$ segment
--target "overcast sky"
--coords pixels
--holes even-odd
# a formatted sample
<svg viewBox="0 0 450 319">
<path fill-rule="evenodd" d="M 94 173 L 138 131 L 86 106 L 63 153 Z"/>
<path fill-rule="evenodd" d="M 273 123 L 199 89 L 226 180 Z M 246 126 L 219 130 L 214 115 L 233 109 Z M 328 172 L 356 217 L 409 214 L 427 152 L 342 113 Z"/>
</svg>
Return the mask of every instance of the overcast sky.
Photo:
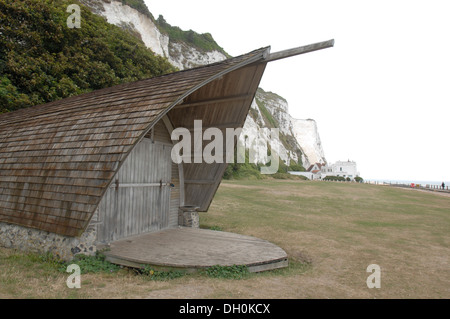
<svg viewBox="0 0 450 319">
<path fill-rule="evenodd" d="M 260 86 L 265 90 L 275 92 L 288 100 L 290 114 L 296 118 L 316 120 L 327 161 L 355 160 L 362 177 L 368 179 L 445 181 L 450 183 L 450 124 L 450 1 L 393 1 L 360 1 L 246 0 L 209 1 L 205 0 L 144 0 L 155 18 L 161 13 L 168 23 L 186 30 L 191 29 L 199 33 L 209 32 L 228 53 L 235 56 L 269 45 L 273 52 L 335 38 L 335 47 L 268 64 Z"/>
</svg>

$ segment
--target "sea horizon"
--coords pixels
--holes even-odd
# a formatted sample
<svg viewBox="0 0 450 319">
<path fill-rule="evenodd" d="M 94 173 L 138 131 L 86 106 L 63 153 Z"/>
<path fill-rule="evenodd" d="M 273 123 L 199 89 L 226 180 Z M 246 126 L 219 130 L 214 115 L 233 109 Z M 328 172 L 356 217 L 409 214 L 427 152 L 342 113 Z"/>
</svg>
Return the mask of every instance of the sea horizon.
<svg viewBox="0 0 450 319">
<path fill-rule="evenodd" d="M 423 185 L 432 185 L 441 186 L 443 181 L 446 187 L 450 185 L 450 181 L 443 180 L 439 181 L 425 180 L 407 179 L 403 180 L 397 179 L 364 179 L 364 181 L 369 182 L 377 182 L 382 183 L 382 182 L 386 183 L 397 184 L 411 184 L 411 183 Z"/>
</svg>

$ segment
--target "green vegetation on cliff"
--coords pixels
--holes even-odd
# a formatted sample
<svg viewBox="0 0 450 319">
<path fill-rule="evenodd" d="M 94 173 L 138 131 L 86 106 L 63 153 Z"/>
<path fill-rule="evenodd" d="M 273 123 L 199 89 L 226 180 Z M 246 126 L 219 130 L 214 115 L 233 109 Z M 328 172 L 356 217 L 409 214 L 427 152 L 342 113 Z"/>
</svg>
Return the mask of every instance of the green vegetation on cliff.
<svg viewBox="0 0 450 319">
<path fill-rule="evenodd" d="M 0 113 L 44 103 L 119 84 L 173 72 L 175 68 L 164 58 L 157 56 L 140 41 L 118 27 L 107 23 L 105 19 L 94 14 L 87 8 L 75 0 L 24 0 L 18 1 L 0 0 L 0 90 Z M 69 4 L 78 4 L 81 9 L 81 27 L 72 29 L 67 26 L 67 20 L 71 14 L 66 10 Z"/>
<path fill-rule="evenodd" d="M 177 42 L 183 42 L 205 52 L 213 51 L 215 50 L 224 54 L 225 56 L 230 57 L 224 50 L 224 49 L 217 44 L 210 33 L 199 34 L 191 30 L 187 31 L 182 30 L 176 26 L 172 26 L 166 21 L 161 14 L 155 22 L 158 28 L 161 32 L 169 36 L 170 41 Z"/>
<path fill-rule="evenodd" d="M 154 20 L 154 18 L 143 0 L 117 0 L 122 2 L 122 4 L 127 5 L 130 7 L 135 9 L 141 13 L 145 15 L 146 15 L 153 20 Z"/>
<path fill-rule="evenodd" d="M 183 42 L 204 52 L 214 51 L 215 50 L 222 53 L 228 57 L 231 57 L 223 48 L 219 46 L 210 33 L 200 34 L 192 30 L 185 31 L 178 27 L 170 25 L 161 14 L 156 20 L 143 0 L 117 0 L 123 4 L 135 9 L 139 12 L 149 17 L 158 27 L 159 31 L 167 35 L 172 42 Z"/>
<path fill-rule="evenodd" d="M 305 171 L 301 158 L 302 154 L 295 139 L 292 135 L 287 135 L 279 131 L 279 138 L 285 149 L 297 153 L 298 161 L 290 160 L 289 166 L 279 157 L 279 165 L 277 173 L 270 175 L 270 177 L 278 179 L 306 179 L 302 176 L 295 176 L 288 173 L 288 171 Z M 260 112 L 263 123 L 259 123 L 260 126 L 268 128 L 279 128 L 280 126 L 277 119 L 273 117 L 266 104 L 268 100 L 279 101 L 279 100 L 286 101 L 285 99 L 274 93 L 270 92 L 266 92 L 262 89 L 258 87 L 258 93 L 255 98 L 256 103 L 259 111 L 250 107 L 249 114 L 256 123 L 261 122 L 258 119 Z M 268 165 L 250 163 L 248 154 L 246 154 L 246 163 L 237 163 L 229 164 L 223 176 L 224 179 L 262 179 L 266 177 L 260 173 L 260 168 Z M 268 155 L 270 155 L 270 145 L 268 145 Z"/>
</svg>

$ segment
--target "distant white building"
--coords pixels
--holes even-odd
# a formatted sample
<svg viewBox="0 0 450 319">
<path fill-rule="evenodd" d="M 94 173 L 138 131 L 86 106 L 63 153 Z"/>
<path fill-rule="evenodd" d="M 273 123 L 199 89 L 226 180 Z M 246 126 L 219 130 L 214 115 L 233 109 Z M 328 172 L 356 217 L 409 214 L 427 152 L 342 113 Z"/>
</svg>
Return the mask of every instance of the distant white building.
<svg viewBox="0 0 450 319">
<path fill-rule="evenodd" d="M 316 163 L 309 166 L 305 172 L 295 172 L 291 171 L 288 173 L 295 175 L 299 175 L 304 176 L 311 180 L 320 180 L 328 176 L 338 176 L 346 178 L 354 179 L 355 177 L 359 176 L 359 172 L 357 170 L 356 162 L 348 160 L 349 161 L 337 161 L 336 163 L 329 165 L 326 163 Z"/>
<path fill-rule="evenodd" d="M 355 177 L 359 176 L 359 172 L 357 171 L 357 167 L 356 162 L 348 160 L 349 161 L 338 161 L 331 165 L 323 165 L 321 168 L 321 178 L 325 178 L 327 176 L 338 176 L 346 178 L 354 179 Z"/>
<path fill-rule="evenodd" d="M 299 175 L 304 176 L 311 180 L 319 180 L 322 178 L 321 171 L 322 167 L 323 167 L 327 164 L 321 163 L 317 163 L 310 165 L 305 172 L 290 171 L 289 173 L 295 175 Z"/>
</svg>

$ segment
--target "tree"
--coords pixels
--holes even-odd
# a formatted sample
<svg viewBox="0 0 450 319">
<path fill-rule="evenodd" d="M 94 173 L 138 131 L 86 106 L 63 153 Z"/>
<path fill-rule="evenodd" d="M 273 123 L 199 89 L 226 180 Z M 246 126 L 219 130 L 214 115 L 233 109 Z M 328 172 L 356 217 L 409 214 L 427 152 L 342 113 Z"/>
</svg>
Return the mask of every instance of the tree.
<svg viewBox="0 0 450 319">
<path fill-rule="evenodd" d="M 166 59 L 155 55 L 152 51 L 146 48 L 142 41 L 116 26 L 108 24 L 103 18 L 95 15 L 87 8 L 76 1 L 71 1 L 80 5 L 82 25 L 79 29 L 71 29 L 67 27 L 66 21 L 69 14 L 65 11 L 69 2 L 61 0 L 26 0 L 18 1 L 0 0 L 0 55 L 0 112 L 11 111 L 119 84 L 156 76 L 171 72 L 176 70 Z"/>
</svg>

